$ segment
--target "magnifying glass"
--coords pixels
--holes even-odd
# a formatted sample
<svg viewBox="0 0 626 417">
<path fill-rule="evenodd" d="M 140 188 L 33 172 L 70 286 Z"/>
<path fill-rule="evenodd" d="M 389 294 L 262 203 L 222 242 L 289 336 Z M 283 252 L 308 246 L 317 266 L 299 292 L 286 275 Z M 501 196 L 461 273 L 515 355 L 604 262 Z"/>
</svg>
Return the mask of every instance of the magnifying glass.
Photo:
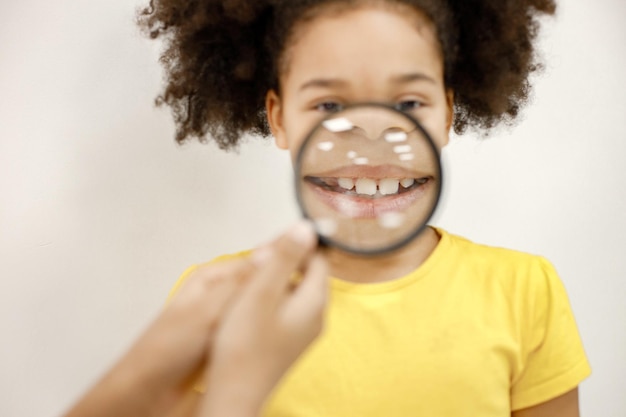
<svg viewBox="0 0 626 417">
<path fill-rule="evenodd" d="M 334 247 L 357 255 L 380 255 L 396 250 L 410 242 L 423 231 L 436 208 L 442 189 L 442 173 L 439 153 L 430 136 L 415 118 L 388 105 L 376 103 L 364 103 L 349 106 L 329 116 L 314 127 L 305 139 L 296 157 L 295 178 L 297 200 L 304 216 L 312 221 L 318 234 L 321 245 Z"/>
</svg>

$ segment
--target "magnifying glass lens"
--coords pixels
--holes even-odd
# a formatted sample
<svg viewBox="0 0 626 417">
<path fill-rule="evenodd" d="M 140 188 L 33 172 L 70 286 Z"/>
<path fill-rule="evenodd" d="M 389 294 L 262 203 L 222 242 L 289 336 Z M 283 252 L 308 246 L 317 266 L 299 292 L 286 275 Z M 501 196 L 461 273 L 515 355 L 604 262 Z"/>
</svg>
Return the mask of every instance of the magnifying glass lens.
<svg viewBox="0 0 626 417">
<path fill-rule="evenodd" d="M 391 251 L 407 243 L 423 230 L 435 209 L 441 189 L 441 170 L 438 152 L 429 136 L 416 120 L 406 114 L 384 105 L 367 104 L 352 106 L 327 118 L 314 128 L 302 145 L 296 162 L 296 188 L 302 211 L 315 225 L 322 242 L 358 254 L 373 254 Z"/>
</svg>

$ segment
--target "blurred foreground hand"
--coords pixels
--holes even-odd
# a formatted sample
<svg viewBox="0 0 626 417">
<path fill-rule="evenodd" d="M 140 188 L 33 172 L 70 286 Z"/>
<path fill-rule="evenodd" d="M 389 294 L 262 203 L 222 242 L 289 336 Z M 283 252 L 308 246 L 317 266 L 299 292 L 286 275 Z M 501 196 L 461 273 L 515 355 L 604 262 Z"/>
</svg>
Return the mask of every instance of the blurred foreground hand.
<svg viewBox="0 0 626 417">
<path fill-rule="evenodd" d="M 274 241 L 254 251 L 250 257 L 202 266 L 193 271 L 176 296 L 127 353 L 64 417 L 130 417 L 179 415 L 178 403 L 185 397 L 191 382 L 203 371 L 208 388 L 199 406 L 188 410 L 187 415 L 208 417 L 212 416 L 249 417 L 258 415 L 265 399 L 284 373 L 321 331 L 328 290 L 328 267 L 324 258 L 316 250 L 316 236 L 310 224 L 301 222 Z M 293 285 L 294 273 L 303 277 L 298 286 Z"/>
</svg>

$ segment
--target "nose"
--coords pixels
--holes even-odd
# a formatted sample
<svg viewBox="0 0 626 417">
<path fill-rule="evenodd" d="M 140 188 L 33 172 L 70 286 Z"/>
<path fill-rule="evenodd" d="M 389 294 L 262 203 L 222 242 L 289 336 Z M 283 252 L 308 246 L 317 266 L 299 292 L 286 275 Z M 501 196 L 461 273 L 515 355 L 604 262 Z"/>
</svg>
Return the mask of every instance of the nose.
<svg viewBox="0 0 626 417">
<path fill-rule="evenodd" d="M 392 134 L 396 136 L 403 133 L 407 134 L 416 129 L 408 119 L 399 114 L 394 114 L 387 110 L 373 108 L 371 109 L 364 109 L 355 113 L 349 118 L 352 125 L 352 134 L 359 135 L 372 140 L 378 140 Z"/>
</svg>

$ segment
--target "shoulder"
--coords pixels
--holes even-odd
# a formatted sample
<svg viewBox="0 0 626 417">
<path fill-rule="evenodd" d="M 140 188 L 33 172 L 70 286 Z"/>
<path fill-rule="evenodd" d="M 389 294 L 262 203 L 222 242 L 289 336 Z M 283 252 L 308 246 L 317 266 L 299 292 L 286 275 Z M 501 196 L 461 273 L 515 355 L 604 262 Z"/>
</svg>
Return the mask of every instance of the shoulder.
<svg viewBox="0 0 626 417">
<path fill-rule="evenodd" d="M 475 242 L 469 239 L 446 231 L 441 229 L 437 229 L 443 240 L 447 238 L 450 249 L 463 258 L 465 261 L 470 260 L 477 263 L 491 263 L 517 265 L 535 261 L 543 258 L 537 255 L 532 254 L 512 249 Z"/>
<path fill-rule="evenodd" d="M 458 281 L 476 288 L 482 288 L 493 296 L 493 289 L 504 295 L 511 301 L 515 300 L 520 304 L 533 304 L 532 300 L 539 298 L 544 298 L 551 293 L 563 294 L 561 281 L 555 268 L 545 257 L 516 250 L 472 242 L 471 240 L 452 234 L 442 230 L 438 230 L 442 237 L 445 255 L 443 260 L 446 265 L 444 269 L 456 277 Z"/>
<path fill-rule="evenodd" d="M 550 262 L 542 256 L 511 249 L 474 242 L 466 238 L 437 229 L 441 236 L 449 256 L 462 266 L 479 270 L 486 270 L 503 273 L 515 273 L 515 275 L 552 273 L 554 272 L 554 268 Z"/>
</svg>

